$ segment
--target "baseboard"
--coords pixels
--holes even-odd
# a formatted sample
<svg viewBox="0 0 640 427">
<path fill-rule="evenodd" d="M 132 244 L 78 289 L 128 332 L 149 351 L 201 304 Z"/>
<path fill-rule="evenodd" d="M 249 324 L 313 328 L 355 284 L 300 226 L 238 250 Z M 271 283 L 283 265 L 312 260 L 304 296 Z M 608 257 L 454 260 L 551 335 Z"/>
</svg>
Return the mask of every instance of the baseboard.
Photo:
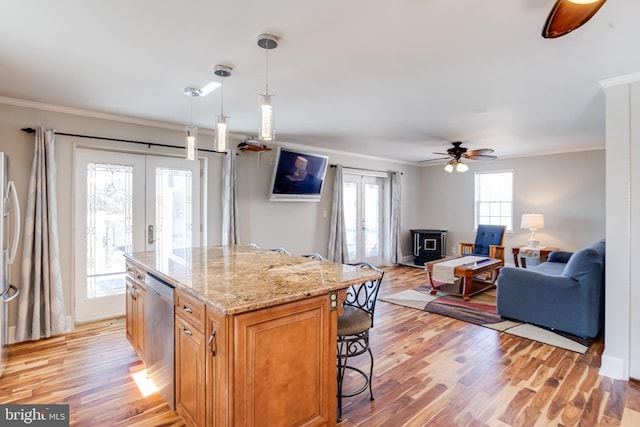
<svg viewBox="0 0 640 427">
<path fill-rule="evenodd" d="M 600 375 L 619 380 L 629 381 L 629 376 L 628 371 L 625 360 L 617 357 L 613 357 L 603 354 L 601 358 L 601 365 L 599 373 Z"/>
<path fill-rule="evenodd" d="M 16 326 L 12 326 L 8 328 L 8 344 L 12 344 L 17 342 L 16 337 Z M 74 329 L 74 324 L 73 319 L 71 316 L 67 316 L 65 320 L 65 329 L 63 333 L 67 333 L 73 331 Z"/>
</svg>

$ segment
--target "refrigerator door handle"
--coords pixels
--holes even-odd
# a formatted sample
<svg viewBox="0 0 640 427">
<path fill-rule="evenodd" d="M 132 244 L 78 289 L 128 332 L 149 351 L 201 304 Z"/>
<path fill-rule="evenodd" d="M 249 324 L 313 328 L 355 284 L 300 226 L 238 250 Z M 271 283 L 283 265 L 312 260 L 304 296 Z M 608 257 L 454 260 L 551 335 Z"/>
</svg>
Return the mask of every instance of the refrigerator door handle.
<svg viewBox="0 0 640 427">
<path fill-rule="evenodd" d="M 16 287 L 15 286 L 10 284 L 9 287 L 5 293 L 8 297 L 3 297 L 2 301 L 3 303 L 7 303 L 11 301 L 17 297 L 20 293 L 20 290 Z M 11 292 L 11 290 L 15 290 L 14 291 L 13 295 L 9 296 Z"/>
<path fill-rule="evenodd" d="M 14 227 L 13 240 L 11 250 L 9 251 L 8 264 L 12 264 L 14 262 L 18 247 L 19 240 L 20 236 L 20 209 L 19 202 L 16 189 L 13 181 L 8 181 L 8 192 L 7 199 L 11 198 L 11 204 L 14 210 L 13 215 Z"/>
</svg>

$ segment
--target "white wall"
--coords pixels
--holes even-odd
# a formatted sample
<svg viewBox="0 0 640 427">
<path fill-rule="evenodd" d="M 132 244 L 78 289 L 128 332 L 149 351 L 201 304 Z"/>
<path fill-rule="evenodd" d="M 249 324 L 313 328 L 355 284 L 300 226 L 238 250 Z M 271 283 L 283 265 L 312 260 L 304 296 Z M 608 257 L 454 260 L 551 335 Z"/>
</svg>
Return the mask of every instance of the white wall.
<svg viewBox="0 0 640 427">
<path fill-rule="evenodd" d="M 640 152 L 637 148 L 640 143 L 640 74 L 612 79 L 602 83 L 606 96 L 607 198 L 607 252 L 605 316 L 605 348 L 602 358 L 601 373 L 615 378 L 626 379 L 630 378 L 640 379 L 640 313 L 637 309 L 640 293 L 638 282 L 634 280 L 634 263 L 640 253 L 640 230 L 638 216 L 640 209 L 640 173 L 636 167 L 640 159 Z"/>
<path fill-rule="evenodd" d="M 511 170 L 514 174 L 514 230 L 505 237 L 505 245 L 510 254 L 510 247 L 526 244 L 531 231 L 520 229 L 521 216 L 525 213 L 542 213 L 545 217 L 545 228 L 535 233 L 541 245 L 573 251 L 602 239 L 605 235 L 605 150 L 591 151 L 488 161 L 469 161 L 470 170 L 464 173 L 446 173 L 441 166 L 431 166 L 424 169 L 421 175 L 422 187 L 422 210 L 424 214 L 421 224 L 415 225 L 426 228 L 439 228 L 448 230 L 448 255 L 459 242 L 473 242 L 475 237 L 474 224 L 474 172 L 500 171 Z M 507 262 L 513 262 L 507 257 Z"/>
<path fill-rule="evenodd" d="M 269 202 L 270 185 L 276 153 L 275 146 L 271 145 L 275 150 L 258 153 L 254 152 L 242 152 L 238 159 L 238 197 L 240 216 L 240 235 L 241 245 L 253 242 L 264 248 L 284 247 L 293 252 L 300 254 L 316 252 L 326 257 L 327 252 L 335 168 L 328 168 L 320 202 Z M 402 171 L 402 222 L 405 226 L 403 237 L 403 253 L 408 255 L 411 251 L 410 234 L 407 224 L 415 223 L 419 214 L 419 198 L 415 196 L 420 193 L 419 180 L 419 168 L 402 164 L 348 155 L 343 153 L 313 149 L 287 144 L 287 147 L 316 154 L 329 155 L 329 164 L 341 164 L 346 167 L 363 168 L 385 171 Z"/>
</svg>

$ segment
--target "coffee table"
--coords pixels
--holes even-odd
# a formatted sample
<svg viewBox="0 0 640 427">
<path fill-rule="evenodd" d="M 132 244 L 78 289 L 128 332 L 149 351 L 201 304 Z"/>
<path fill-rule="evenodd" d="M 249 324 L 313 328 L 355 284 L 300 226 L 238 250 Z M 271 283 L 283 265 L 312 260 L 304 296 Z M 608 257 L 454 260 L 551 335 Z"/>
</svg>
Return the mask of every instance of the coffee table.
<svg viewBox="0 0 640 427">
<path fill-rule="evenodd" d="M 464 301 L 468 301 L 471 296 L 494 287 L 500 270 L 504 265 L 504 261 L 500 259 L 486 258 L 479 262 L 475 263 L 464 263 L 453 267 L 453 275 L 460 279 L 450 283 L 434 282 L 433 277 L 433 268 L 436 264 L 449 261 L 456 263 L 469 257 L 446 257 L 441 259 L 425 263 L 426 269 L 431 287 L 430 294 L 435 294 L 439 291 L 450 294 L 462 296 Z M 482 279 L 477 276 L 484 274 L 488 278 Z"/>
</svg>

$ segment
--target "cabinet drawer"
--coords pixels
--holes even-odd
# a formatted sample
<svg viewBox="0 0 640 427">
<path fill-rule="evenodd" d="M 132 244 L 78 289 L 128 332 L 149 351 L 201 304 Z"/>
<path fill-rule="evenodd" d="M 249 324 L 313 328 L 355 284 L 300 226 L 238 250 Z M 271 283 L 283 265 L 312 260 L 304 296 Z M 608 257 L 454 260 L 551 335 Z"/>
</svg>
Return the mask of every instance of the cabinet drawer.
<svg viewBox="0 0 640 427">
<path fill-rule="evenodd" d="M 144 286 L 145 282 L 146 272 L 145 270 L 139 267 L 131 261 L 127 260 L 126 263 L 126 272 L 127 276 L 134 280 L 135 282 Z"/>
<path fill-rule="evenodd" d="M 194 298 L 187 295 L 180 291 L 176 291 L 175 296 L 175 313 L 179 316 L 187 321 L 200 332 L 204 333 L 205 315 L 205 304 Z"/>
</svg>

